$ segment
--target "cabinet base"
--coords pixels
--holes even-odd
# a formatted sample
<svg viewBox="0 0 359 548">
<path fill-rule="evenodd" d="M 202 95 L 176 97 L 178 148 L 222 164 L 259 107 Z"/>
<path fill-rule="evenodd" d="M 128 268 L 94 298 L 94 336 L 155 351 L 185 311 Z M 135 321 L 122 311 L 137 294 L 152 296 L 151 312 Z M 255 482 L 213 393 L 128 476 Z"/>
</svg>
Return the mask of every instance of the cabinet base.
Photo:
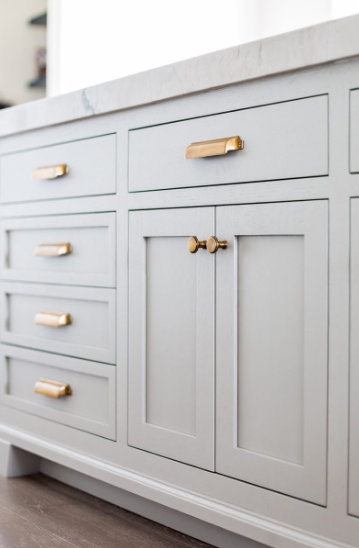
<svg viewBox="0 0 359 548">
<path fill-rule="evenodd" d="M 89 486 L 93 480 L 99 480 L 93 484 L 97 490 L 101 484 L 106 484 L 105 491 L 110 492 L 112 487 L 119 492 L 126 492 L 131 502 L 127 509 L 140 513 L 139 509 L 132 505 L 134 500 L 141 499 L 154 503 L 165 515 L 168 510 L 174 511 L 197 523 L 202 522 L 209 532 L 209 524 L 235 535 L 238 543 L 241 538 L 247 542 L 242 548 L 256 548 L 262 544 L 276 548 L 284 547 L 289 548 L 348 548 L 348 546 L 324 537 L 319 537 L 303 530 L 298 530 L 283 523 L 275 522 L 265 517 L 183 488 L 113 465 L 76 452 L 8 426 L 0 425 L 0 472 L 7 477 L 40 471 L 41 467 L 39 457 L 67 468 L 69 474 L 75 471 L 86 477 L 84 484 L 75 484 L 72 480 L 72 485 L 86 491 L 86 482 Z M 161 523 L 160 510 L 157 515 L 151 514 L 142 514 Z M 107 499 L 126 508 L 123 500 Z M 184 530 L 188 535 L 196 536 L 192 529 Z M 95 491 L 96 496 L 107 498 L 99 491 Z M 180 529 L 174 524 L 163 522 L 174 528 Z M 34 454 L 34 461 L 29 456 L 29 452 Z M 18 447 L 23 449 L 22 453 L 17 452 Z M 43 473 L 48 465 L 43 464 Z M 16 454 L 15 459 L 11 458 L 12 454 Z M 215 540 L 211 537 L 212 546 Z M 66 482 L 65 477 L 59 479 Z M 50 468 L 46 471 L 50 475 Z M 221 547 L 225 546 L 222 542 Z"/>
<path fill-rule="evenodd" d="M 10 443 L 0 439 L 0 475 L 9 478 L 37 473 L 40 469 L 41 458 L 38 456 L 29 452 L 14 446 Z"/>
</svg>

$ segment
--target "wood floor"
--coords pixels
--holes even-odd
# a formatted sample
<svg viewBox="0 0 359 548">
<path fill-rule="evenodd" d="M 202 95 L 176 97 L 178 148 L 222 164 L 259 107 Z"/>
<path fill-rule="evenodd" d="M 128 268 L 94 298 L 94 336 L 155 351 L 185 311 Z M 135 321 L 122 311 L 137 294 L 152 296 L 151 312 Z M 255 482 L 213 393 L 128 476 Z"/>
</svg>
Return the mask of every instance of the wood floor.
<svg viewBox="0 0 359 548">
<path fill-rule="evenodd" d="M 6 479 L 0 476 L 0 548 L 151 548 L 208 548 L 208 545 L 173 530 L 131 513 L 44 476 L 38 473 L 37 475 L 18 478 Z"/>
</svg>

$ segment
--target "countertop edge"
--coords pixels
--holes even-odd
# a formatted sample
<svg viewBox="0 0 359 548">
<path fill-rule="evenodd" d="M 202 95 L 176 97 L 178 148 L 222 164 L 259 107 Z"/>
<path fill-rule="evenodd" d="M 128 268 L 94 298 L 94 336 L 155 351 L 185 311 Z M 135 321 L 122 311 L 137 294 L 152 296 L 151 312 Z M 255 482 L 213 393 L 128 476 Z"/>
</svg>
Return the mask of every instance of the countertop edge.
<svg viewBox="0 0 359 548">
<path fill-rule="evenodd" d="M 229 48 L 126 77 L 55 97 L 42 99 L 0 111 L 0 137 L 112 112 L 125 110 L 236 84 L 247 81 L 330 63 L 359 56 L 359 14 L 348 17 L 297 30 L 284 34 Z"/>
</svg>

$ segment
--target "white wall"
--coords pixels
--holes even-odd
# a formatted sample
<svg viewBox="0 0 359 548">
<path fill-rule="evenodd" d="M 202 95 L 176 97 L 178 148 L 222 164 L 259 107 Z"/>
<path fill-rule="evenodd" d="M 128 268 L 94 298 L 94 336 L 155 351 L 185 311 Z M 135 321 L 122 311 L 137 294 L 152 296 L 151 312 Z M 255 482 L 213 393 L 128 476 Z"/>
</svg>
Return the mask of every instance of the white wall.
<svg viewBox="0 0 359 548">
<path fill-rule="evenodd" d="M 223 9 L 219 5 L 218 0 L 182 0 L 178 3 L 167 0 L 135 0 L 130 2 L 123 0 L 49 0 L 49 39 L 48 43 L 49 59 L 49 95 L 61 93 L 152 68 L 233 45 L 238 41 L 238 9 L 236 0 L 227 0 Z"/>
<path fill-rule="evenodd" d="M 45 89 L 29 89 L 26 84 L 36 77 L 35 53 L 38 46 L 46 46 L 46 31 L 44 27 L 32 26 L 27 24 L 29 19 L 46 11 L 46 0 L 0 0 L 0 101 L 15 104 L 21 103 L 37 99 L 45 95 Z"/>
<path fill-rule="evenodd" d="M 48 95 L 56 95 L 134 73 L 260 38 L 310 25 L 336 17 L 340 17 L 359 12 L 359 0 L 302 0 L 298 2 L 291 0 L 230 0 L 220 3 L 216 0 L 182 0 L 178 2 L 165 0 L 49 0 L 48 51 Z"/>
</svg>

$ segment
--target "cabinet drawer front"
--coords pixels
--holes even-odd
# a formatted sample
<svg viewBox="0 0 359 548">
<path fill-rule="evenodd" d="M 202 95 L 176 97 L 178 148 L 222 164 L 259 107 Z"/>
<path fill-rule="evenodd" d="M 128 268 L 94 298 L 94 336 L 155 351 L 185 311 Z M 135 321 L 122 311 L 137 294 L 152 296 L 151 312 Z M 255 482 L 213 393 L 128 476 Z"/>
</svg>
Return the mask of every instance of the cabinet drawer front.
<svg viewBox="0 0 359 548">
<path fill-rule="evenodd" d="M 85 196 L 116 193 L 116 135 L 110 135 L 80 140 L 2 156 L 0 161 L 1 169 L 1 202 L 6 203 L 41 200 L 80 196 Z M 41 167 L 66 165 L 68 166 L 68 173 L 53 179 L 32 179 L 33 172 Z"/>
<path fill-rule="evenodd" d="M 26 412 L 34 414 L 49 420 L 63 424 L 111 439 L 115 439 L 115 367 L 109 365 L 70 358 L 18 348 L 1 345 L 1 399 L 2 403 Z M 72 395 L 66 395 L 57 399 L 35 392 L 35 385 L 41 378 L 68 384 Z"/>
<path fill-rule="evenodd" d="M 129 188 L 130 192 L 175 188 L 306 177 L 323 176 L 328 175 L 328 102 L 327 95 L 314 97 L 177 122 L 130 131 Z M 237 136 L 244 140 L 244 148 L 223 155 L 185 160 L 185 150 L 191 143 L 223 138 Z"/>
<path fill-rule="evenodd" d="M 218 207 L 216 218 L 217 236 L 228 241 L 228 249 L 216 258 L 216 333 L 217 337 L 216 398 L 217 405 L 216 466 L 217 472 L 269 489 L 321 505 L 326 505 L 327 460 L 328 306 L 328 203 L 324 201 L 281 203 Z"/>
<path fill-rule="evenodd" d="M 3 282 L 1 291 L 2 307 L 1 305 L 2 325 L 1 341 L 47 351 L 111 363 L 115 363 L 115 290 L 98 288 L 67 287 L 46 285 L 11 283 Z M 72 323 L 57 328 L 46 325 L 39 325 L 35 323 L 35 316 L 43 311 L 58 312 L 71 315 Z"/>
<path fill-rule="evenodd" d="M 5 279 L 27 281 L 111 287 L 115 287 L 115 231 L 116 213 L 104 213 L 100 214 L 72 215 L 23 219 L 14 219 L 1 221 L 1 232 L 3 256 L 1 277 Z M 56 256 L 41 256 L 41 249 L 35 253 L 37 247 L 52 243 L 70 244 L 72 250 L 67 254 Z"/>
<path fill-rule="evenodd" d="M 355 173 L 359 173 L 359 157 L 358 153 L 359 147 L 359 90 L 354 90 L 350 92 L 350 172 Z"/>
</svg>

